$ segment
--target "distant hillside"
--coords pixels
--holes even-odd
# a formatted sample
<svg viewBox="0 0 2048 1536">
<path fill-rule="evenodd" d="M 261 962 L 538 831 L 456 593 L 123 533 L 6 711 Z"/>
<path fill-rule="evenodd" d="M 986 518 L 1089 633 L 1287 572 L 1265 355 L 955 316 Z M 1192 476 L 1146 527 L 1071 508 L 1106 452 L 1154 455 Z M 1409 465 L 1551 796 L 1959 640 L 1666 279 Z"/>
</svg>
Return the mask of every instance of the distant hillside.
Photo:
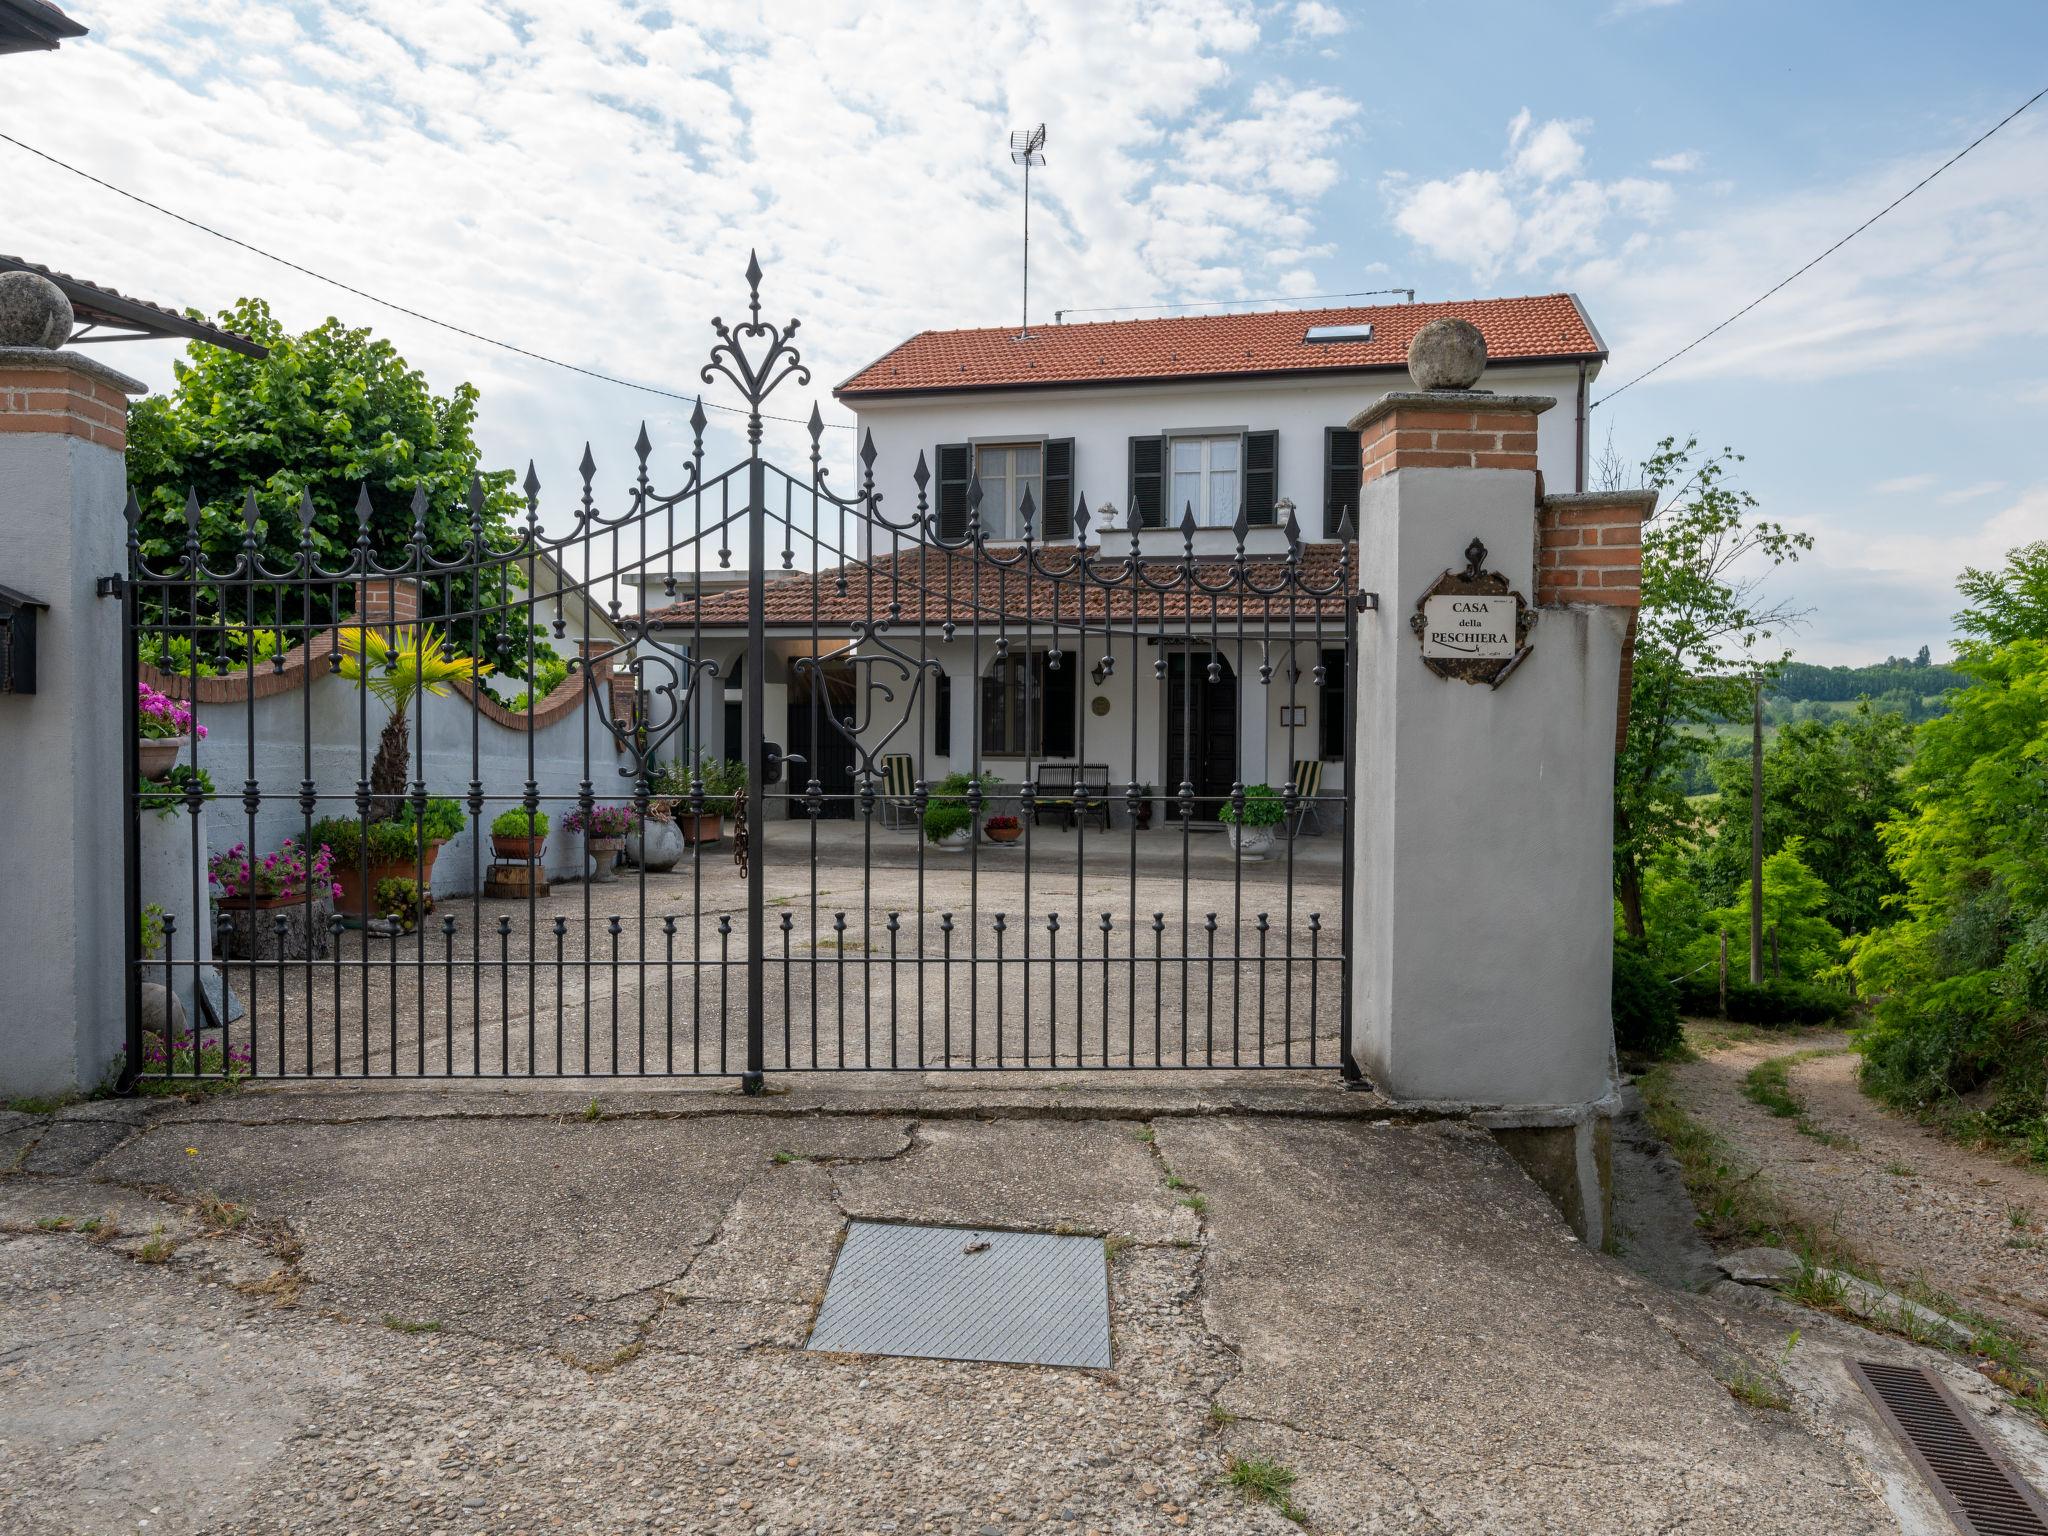
<svg viewBox="0 0 2048 1536">
<path fill-rule="evenodd" d="M 1943 694 L 1950 688 L 1964 686 L 1965 678 L 1951 667 L 1933 663 L 1925 646 L 1915 658 L 1891 657 L 1884 662 L 1857 667 L 1828 667 L 1798 662 L 1788 664 L 1766 699 L 1766 719 L 1773 725 L 1801 719 L 1824 718 L 1850 710 L 1858 699 L 1868 698 L 1878 710 L 1898 713 L 1916 723 L 1944 712 Z"/>
</svg>

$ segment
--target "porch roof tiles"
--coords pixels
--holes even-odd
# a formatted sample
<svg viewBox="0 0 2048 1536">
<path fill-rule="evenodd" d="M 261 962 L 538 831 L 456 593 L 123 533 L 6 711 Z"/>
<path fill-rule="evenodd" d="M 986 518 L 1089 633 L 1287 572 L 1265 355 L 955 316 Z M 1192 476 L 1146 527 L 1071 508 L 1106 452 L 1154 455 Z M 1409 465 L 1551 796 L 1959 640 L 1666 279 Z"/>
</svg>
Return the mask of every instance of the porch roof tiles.
<svg viewBox="0 0 2048 1536">
<path fill-rule="evenodd" d="M 1180 559 L 1144 559 L 1136 583 L 1126 571 L 1126 557 L 1088 548 L 1085 583 L 1081 579 L 1079 552 L 1071 548 L 1038 551 L 1033 564 L 1004 565 L 976 553 L 927 547 L 770 580 L 764 592 L 764 621 L 769 628 L 845 629 L 892 616 L 905 625 L 981 624 L 1030 620 L 1166 622 L 1250 619 L 1284 628 L 1291 614 L 1303 625 L 1342 623 L 1342 595 L 1315 596 L 1338 581 L 1346 547 L 1336 543 L 1303 544 L 1299 581 L 1286 580 L 1282 556 L 1249 556 L 1247 586 L 1229 582 L 1229 557 L 1197 557 L 1192 585 Z M 677 601 L 648 614 L 649 624 L 713 630 L 746 628 L 748 591 L 735 586 Z M 1350 547 L 1351 570 L 1356 573 L 1356 545 Z M 1214 594 L 1197 587 L 1224 587 Z"/>
</svg>

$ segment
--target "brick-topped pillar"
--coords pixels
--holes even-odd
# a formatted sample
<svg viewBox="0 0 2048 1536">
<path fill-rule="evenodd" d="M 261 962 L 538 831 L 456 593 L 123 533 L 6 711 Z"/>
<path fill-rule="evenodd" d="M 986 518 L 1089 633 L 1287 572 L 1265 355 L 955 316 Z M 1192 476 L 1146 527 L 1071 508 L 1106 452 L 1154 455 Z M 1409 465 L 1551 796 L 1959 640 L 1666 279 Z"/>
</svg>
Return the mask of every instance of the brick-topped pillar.
<svg viewBox="0 0 2048 1536">
<path fill-rule="evenodd" d="M 355 596 L 355 617 L 368 625 L 408 625 L 418 622 L 421 611 L 421 593 L 419 580 L 409 577 L 379 577 L 357 581 Z"/>
<path fill-rule="evenodd" d="M 1361 435 L 1360 584 L 1379 604 L 1359 616 L 1353 761 L 1358 819 L 1351 935 L 1353 1058 L 1378 1088 L 1400 1099 L 1465 1105 L 1502 1139 L 1591 1242 L 1605 1234 L 1607 1121 L 1614 1085 L 1610 1007 L 1612 794 L 1617 688 L 1639 578 L 1642 498 L 1542 498 L 1536 458 L 1537 420 L 1554 400 L 1447 387 L 1389 394 L 1349 423 Z M 1490 658 L 1432 668 L 1425 660 L 1421 602 L 1434 586 L 1461 582 L 1476 540 L 1481 574 L 1498 574 L 1534 613 L 1524 652 L 1504 674 Z M 1511 636 L 1512 614 L 1495 607 L 1484 624 Z"/>
<path fill-rule="evenodd" d="M 121 602 L 97 594 L 97 581 L 126 571 L 125 402 L 145 386 L 88 357 L 39 346 L 0 346 L 0 582 L 47 606 L 38 616 L 36 692 L 0 694 L 0 781 L 9 786 L 10 889 L 0 897 L 0 954 L 9 957 L 6 1005 L 0 1009 L 0 1098 L 88 1090 L 100 1084 L 123 1045 L 127 1015 L 125 821 L 124 771 L 135 721 L 134 700 L 125 696 Z"/>
</svg>

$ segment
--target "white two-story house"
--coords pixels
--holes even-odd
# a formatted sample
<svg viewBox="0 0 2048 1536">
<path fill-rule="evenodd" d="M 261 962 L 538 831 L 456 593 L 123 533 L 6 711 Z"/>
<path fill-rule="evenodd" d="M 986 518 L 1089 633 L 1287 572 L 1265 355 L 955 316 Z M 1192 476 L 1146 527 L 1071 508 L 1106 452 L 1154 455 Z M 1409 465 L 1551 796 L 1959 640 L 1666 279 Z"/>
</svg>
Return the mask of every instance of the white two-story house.
<svg viewBox="0 0 2048 1536">
<path fill-rule="evenodd" d="M 1291 512 L 1310 576 L 1338 571 L 1338 531 L 1359 492 L 1359 436 L 1346 424 L 1385 393 L 1407 387 L 1406 348 L 1425 321 L 1450 314 L 1473 321 L 1485 336 L 1490 362 L 1478 387 L 1554 397 L 1558 406 L 1536 418 L 1538 468 L 1552 489 L 1585 487 L 1588 390 L 1607 354 L 1597 330 L 1572 294 L 1524 298 L 1063 325 L 919 332 L 834 389 L 875 444 L 880 520 L 829 517 L 817 526 L 818 571 L 776 572 L 769 588 L 767 734 L 807 756 L 829 796 L 849 794 L 857 752 L 819 713 L 857 720 L 861 743 L 912 756 L 921 779 L 975 766 L 1012 782 L 1037 777 L 1040 764 L 1102 764 L 1117 793 L 1134 781 L 1168 797 L 1189 780 L 1208 819 L 1232 782 L 1283 784 L 1303 759 L 1322 761 L 1325 792 L 1342 785 L 1342 619 L 1334 605 L 1185 603 L 1171 593 L 1089 591 L 1074 562 L 1130 556 L 1170 565 L 1194 557 L 1221 572 L 1243 541 L 1249 561 L 1282 561 Z M 912 713 L 867 693 L 855 643 L 863 622 L 889 614 L 901 645 L 929 664 Z M 735 590 L 677 604 L 658 618 L 703 653 L 737 655 L 746 595 Z M 729 709 L 703 727 L 700 746 L 736 755 L 743 723 Z M 1030 570 L 1003 562 L 1017 553 L 1028 503 L 1039 557 Z M 939 540 L 904 531 L 922 505 L 934 519 Z M 941 548 L 966 536 L 973 525 L 982 553 Z M 1077 542 L 1075 512 L 1085 503 L 1090 519 Z"/>
</svg>

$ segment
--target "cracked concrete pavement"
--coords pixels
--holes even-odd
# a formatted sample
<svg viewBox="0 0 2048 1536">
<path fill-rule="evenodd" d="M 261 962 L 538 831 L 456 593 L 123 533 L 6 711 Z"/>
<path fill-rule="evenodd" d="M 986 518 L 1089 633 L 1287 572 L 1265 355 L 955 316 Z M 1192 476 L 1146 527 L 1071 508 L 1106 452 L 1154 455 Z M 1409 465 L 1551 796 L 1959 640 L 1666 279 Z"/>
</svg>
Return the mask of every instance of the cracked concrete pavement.
<svg viewBox="0 0 2048 1536">
<path fill-rule="evenodd" d="M 27 1533 L 480 1532 L 1282 1532 L 1295 1527 L 1229 1486 L 1231 1458 L 1265 1456 L 1298 1474 L 1291 1496 L 1310 1530 L 1338 1532 L 1873 1532 L 1899 1529 L 1867 1457 L 1797 1414 L 1746 1409 L 1717 1380 L 1775 1338 L 1737 1305 L 1659 1289 L 1576 1242 L 1540 1193 L 1487 1136 L 1460 1123 L 1403 1120 L 1331 1083 L 937 1085 L 917 1080 L 748 1101 L 717 1092 L 601 1094 L 493 1090 L 272 1091 L 190 1105 L 84 1105 L 53 1118 L 0 1117 L 0 1360 L 0 1528 Z M 1109 1236 L 1114 1366 L 1103 1372 L 807 1354 L 802 1347 L 847 1219 L 854 1217 L 1063 1229 Z"/>
</svg>

